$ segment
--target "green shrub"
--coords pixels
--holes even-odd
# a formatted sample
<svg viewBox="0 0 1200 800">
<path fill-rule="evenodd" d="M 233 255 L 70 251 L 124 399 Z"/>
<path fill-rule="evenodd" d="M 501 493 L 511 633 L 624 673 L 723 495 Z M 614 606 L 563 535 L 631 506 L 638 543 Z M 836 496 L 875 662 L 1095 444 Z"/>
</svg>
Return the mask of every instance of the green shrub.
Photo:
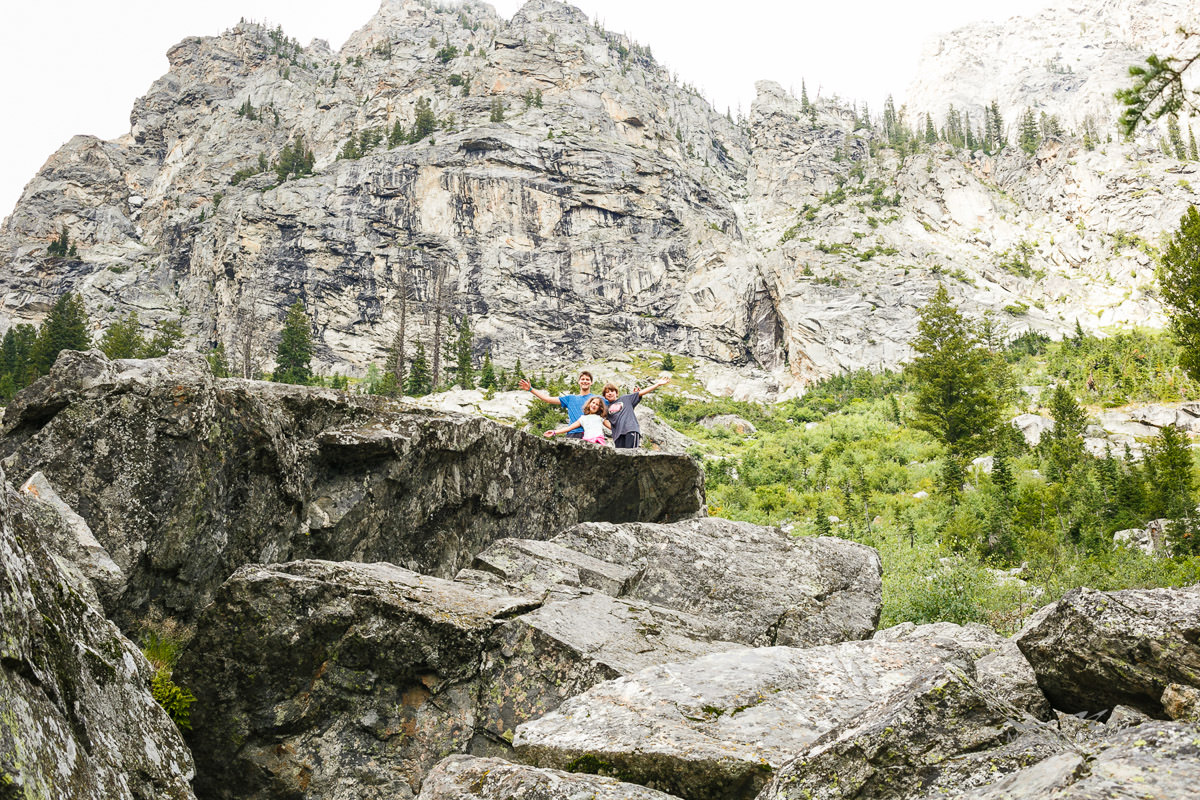
<svg viewBox="0 0 1200 800">
<path fill-rule="evenodd" d="M 196 701 L 195 696 L 187 689 L 179 686 L 172 680 L 171 671 L 164 666 L 156 670 L 151 682 L 151 690 L 153 698 L 168 714 L 178 727 L 184 730 L 191 730 L 190 713 L 191 707 Z"/>
</svg>

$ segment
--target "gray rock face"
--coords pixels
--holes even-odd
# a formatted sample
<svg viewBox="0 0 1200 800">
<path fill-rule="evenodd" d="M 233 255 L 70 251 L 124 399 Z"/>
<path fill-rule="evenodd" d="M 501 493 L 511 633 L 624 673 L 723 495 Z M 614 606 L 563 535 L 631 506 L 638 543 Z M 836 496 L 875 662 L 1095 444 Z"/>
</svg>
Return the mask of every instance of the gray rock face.
<svg viewBox="0 0 1200 800">
<path fill-rule="evenodd" d="M 918 676 L 941 667 L 948 660 L 969 664 L 969 657 L 961 651 L 920 642 L 860 641 L 802 649 L 779 647 L 737 650 L 703 657 L 688 662 L 655 666 L 630 676 L 603 683 L 564 703 L 558 710 L 518 727 L 513 744 L 519 757 L 539 766 L 565 768 L 586 756 L 605 763 L 609 773 L 686 798 L 752 797 L 781 765 L 825 733 L 884 700 Z"/>
<path fill-rule="evenodd" d="M 1197 783 L 1200 779 L 1200 761 L 1196 744 L 1200 726 L 1177 723 L 1149 722 L 1111 736 L 1093 758 L 1074 752 L 1064 752 L 1005 778 L 991 786 L 960 795 L 965 800 L 1092 800 L 1096 798 L 1116 798 L 1134 800 L 1174 800 L 1194 796 Z"/>
<path fill-rule="evenodd" d="M 550 541 L 603 561 L 637 570 L 619 594 L 710 619 L 723 631 L 721 638 L 763 646 L 778 645 L 801 646 L 826 644 L 871 636 L 878 621 L 882 602 L 880 561 L 875 549 L 844 540 L 825 537 L 790 537 L 778 529 L 707 517 L 670 525 L 585 523 L 561 532 Z"/>
<path fill-rule="evenodd" d="M 486 580 L 445 581 L 391 565 L 303 561 L 280 565 L 244 567 L 228 580 L 199 619 L 197 632 L 176 672 L 199 697 L 191 740 L 198 763 L 197 788 L 204 797 L 268 798 L 297 795 L 308 798 L 409 797 L 416 793 L 426 772 L 446 753 L 507 754 L 515 727 L 600 682 L 654 664 L 732 649 L 738 645 L 716 639 L 717 628 L 706 620 L 647 604 L 588 592 L 518 593 Z M 379 787 L 365 796 L 361 784 Z"/>
<path fill-rule="evenodd" d="M 671 800 L 671 796 L 634 784 L 625 783 L 606 777 L 530 767 L 497 759 L 451 756 L 438 764 L 426 777 L 418 800 L 580 800 Z"/>
<path fill-rule="evenodd" d="M 68 797 L 80 800 L 191 800 L 192 759 L 174 724 L 150 694 L 151 667 L 141 653 L 97 609 L 87 603 L 77 575 L 59 568 L 61 555 L 51 554 L 56 536 L 35 526 L 51 508 L 22 509 L 33 500 L 14 493 L 0 475 L 0 691 L 0 793 L 7 797 Z"/>
<path fill-rule="evenodd" d="M 1007 702 L 1041 720 L 1053 720 L 1052 709 L 1038 685 L 1033 669 L 1013 640 L 1002 637 L 984 625 L 972 624 L 962 626 L 951 623 L 940 623 L 917 626 L 911 623 L 903 623 L 876 633 L 874 639 L 888 641 L 946 639 L 965 649 L 974 659 L 974 673 L 979 685 Z"/>
<path fill-rule="evenodd" d="M 949 663 L 914 678 L 902 691 L 821 737 L 780 770 L 760 800 L 824 800 L 843 799 L 902 800 L 943 797 L 974 786 L 992 784 L 998 776 L 1064 751 L 1070 747 L 1052 724 L 1038 723 L 992 695 L 957 666 Z"/>
<path fill-rule="evenodd" d="M 466 750 L 475 732 L 480 691 L 480 657 L 487 639 L 503 617 L 537 605 L 535 599 L 424 576 L 390 565 L 306 561 L 268 567 L 244 567 L 227 581 L 199 623 L 195 637 L 179 663 L 176 674 L 198 697 L 189 741 L 197 762 L 196 791 L 205 798 L 402 798 L 416 795 L 425 772 L 446 754 Z"/>
<path fill-rule="evenodd" d="M 317 557 L 333 560 L 388 561 L 432 574 L 452 575 L 490 542 L 506 536 L 539 537 L 584 520 L 676 520 L 703 513 L 702 476 L 689 457 L 654 453 L 629 454 L 567 442 L 548 442 L 481 419 L 422 411 L 335 391 L 240 380 L 215 380 L 201 357 L 180 355 L 158 360 L 109 362 L 98 352 L 62 354 L 51 374 L 20 394 L 7 409 L 1 447 L 9 473 L 22 480 L 40 470 L 83 519 L 125 576 L 125 590 L 113 614 L 135 616 L 153 604 L 185 619 L 206 602 L 220 583 L 240 565 Z"/>
<path fill-rule="evenodd" d="M 1164 690 L 1173 683 L 1200 688 L 1200 592 L 1162 589 L 1100 592 L 1081 587 L 1036 614 L 1014 639 L 1036 672 L 1039 685 L 1056 708 L 1068 711 L 1098 712 L 1120 704 L 1132 706 L 1154 717 L 1165 716 L 1161 701 Z"/>
</svg>

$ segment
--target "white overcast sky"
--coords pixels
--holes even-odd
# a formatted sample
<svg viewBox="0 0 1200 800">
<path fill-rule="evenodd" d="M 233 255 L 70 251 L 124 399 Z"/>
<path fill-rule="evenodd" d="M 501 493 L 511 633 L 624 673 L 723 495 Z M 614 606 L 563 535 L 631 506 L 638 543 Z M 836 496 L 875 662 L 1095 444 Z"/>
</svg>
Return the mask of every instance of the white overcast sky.
<svg viewBox="0 0 1200 800">
<path fill-rule="evenodd" d="M 200 0 L 191 3 L 163 0 L 12 0 L 0 14 L 0 94 L 5 120 L 0 126 L 0 219 L 10 213 L 26 183 L 57 148 L 78 133 L 112 139 L 128 131 L 131 105 L 167 69 L 166 50 L 188 35 L 216 35 L 245 18 L 282 25 L 286 33 L 306 44 L 313 38 L 326 39 L 336 50 L 378 10 L 380 0 Z M 865 100 L 878 110 L 888 92 L 900 97 L 913 75 L 921 47 L 930 35 L 983 19 L 1001 20 L 1045 8 L 1052 0 L 1010 0 L 989 4 L 960 0 L 819 0 L 577 0 L 576 5 L 611 29 L 650 46 L 657 60 L 699 89 L 717 108 L 749 111 L 755 81 L 766 77 L 798 92 L 803 77 L 810 93 Z M 498 0 L 492 4 L 507 19 L 522 5 L 521 0 Z"/>
</svg>

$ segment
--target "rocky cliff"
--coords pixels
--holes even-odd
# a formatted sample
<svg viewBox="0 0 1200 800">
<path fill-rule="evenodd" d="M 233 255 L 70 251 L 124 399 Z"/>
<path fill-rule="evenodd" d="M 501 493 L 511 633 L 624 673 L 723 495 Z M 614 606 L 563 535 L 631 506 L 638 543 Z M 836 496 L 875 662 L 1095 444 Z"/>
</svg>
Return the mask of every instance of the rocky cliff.
<svg viewBox="0 0 1200 800">
<path fill-rule="evenodd" d="M 849 105 L 823 101 L 812 115 L 774 83 L 762 83 L 748 120 L 730 121 L 656 63 L 649 48 L 600 29 L 575 8 L 548 0 L 532 0 L 507 22 L 482 3 L 450 7 L 414 0 L 384 0 L 378 13 L 335 54 L 320 41 L 303 48 L 280 31 L 243 23 L 216 37 L 186 39 L 169 51 L 170 68 L 133 107 L 130 134 L 110 143 L 78 136 L 50 157 L 0 231 L 0 313 L 9 323 L 39 319 L 58 292 L 80 290 L 98 327 L 133 309 L 147 322 L 178 316 L 199 350 L 222 342 L 247 374 L 270 367 L 284 308 L 304 299 L 317 333 L 319 369 L 358 373 L 383 360 L 404 316 L 407 338 L 433 344 L 448 313 L 470 317 L 477 349 L 506 364 L 557 366 L 642 348 L 686 354 L 715 364 L 772 375 L 768 396 L 847 367 L 891 365 L 906 357 L 915 313 L 939 279 L 975 310 L 1009 311 L 1011 328 L 1053 330 L 1162 322 L 1151 288 L 1153 248 L 1191 201 L 1194 166 L 1139 143 L 1108 142 L 1091 151 L 1073 134 L 1050 140 L 1032 157 L 1012 146 L 995 158 L 938 145 L 901 158 Z M 1057 10 L 1055 31 L 1083 25 L 1092 37 L 1133 26 L 1117 47 L 1080 47 L 1079 74 L 1109 76 L 1163 41 L 1144 32 L 1179 16 L 1179 0 L 1090 0 Z M 1000 89 L 956 67 L 965 54 L 1001 60 L 1013 41 L 1037 64 L 1054 56 L 1038 20 L 1008 25 L 996 55 L 971 43 L 991 33 L 973 30 L 947 37 L 913 97 L 922 108 L 988 102 Z M 1061 102 L 1068 128 L 1109 78 L 1096 82 L 1027 85 L 1010 102 Z M 48 257 L 46 249 L 65 224 L 79 257 Z M 288 154 L 302 140 L 300 168 Z"/>
</svg>

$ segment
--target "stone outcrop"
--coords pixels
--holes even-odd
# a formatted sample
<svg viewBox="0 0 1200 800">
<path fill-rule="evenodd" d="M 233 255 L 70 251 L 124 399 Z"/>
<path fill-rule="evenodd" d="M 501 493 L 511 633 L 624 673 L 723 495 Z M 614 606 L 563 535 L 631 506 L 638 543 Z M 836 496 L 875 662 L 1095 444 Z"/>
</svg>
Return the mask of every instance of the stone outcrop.
<svg viewBox="0 0 1200 800">
<path fill-rule="evenodd" d="M 895 800 L 942 797 L 994 782 L 997 776 L 1070 749 L 1055 727 L 1024 717 L 1012 706 L 995 697 L 954 664 L 948 663 L 915 677 L 902 691 L 821 737 L 780 770 L 769 787 L 759 796 L 763 800 L 828 800 L 848 798 Z"/>
<path fill-rule="evenodd" d="M 1006 777 L 989 786 L 959 795 L 964 800 L 1090 800 L 1094 798 L 1137 798 L 1147 800 L 1172 800 L 1192 796 L 1200 776 L 1200 761 L 1196 757 L 1200 726 L 1175 723 L 1150 722 L 1122 731 L 1108 738 L 1094 756 L 1066 751 Z"/>
<path fill-rule="evenodd" d="M 824 734 L 883 701 L 928 670 L 940 670 L 948 660 L 969 666 L 969 656 L 960 650 L 926 642 L 858 641 L 803 649 L 781 647 L 735 650 L 684 662 L 653 667 L 630 676 L 603 683 L 564 703 L 558 710 L 518 727 L 513 744 L 518 756 L 538 766 L 564 768 L 585 756 L 604 763 L 606 772 L 685 798 L 723 797 L 752 798 L 778 768 Z"/>
<path fill-rule="evenodd" d="M 780 645 L 809 646 L 864 638 L 873 634 L 881 609 L 881 567 L 875 550 L 840 539 L 811 537 L 793 538 L 776 529 L 708 517 L 670 525 L 587 523 L 564 530 L 547 542 L 503 541 L 477 556 L 473 567 L 493 572 L 505 580 L 522 586 L 581 585 L 615 596 L 638 600 L 708 619 L 718 638 L 760 646 Z"/>
<path fill-rule="evenodd" d="M 1100 592 L 1082 588 L 1069 591 L 1061 600 L 1039 611 L 1014 639 L 1032 666 L 1040 686 L 1055 707 L 1067 711 L 1101 712 L 1120 704 L 1132 706 L 1156 718 L 1165 716 L 1161 700 L 1165 689 L 1172 683 L 1200 688 L 1200 591 L 1159 589 Z"/>
<path fill-rule="evenodd" d="M 95 319 L 107 324 L 135 309 L 147 323 L 181 316 L 188 338 L 203 348 L 223 343 L 245 376 L 270 367 L 285 308 L 302 296 L 316 325 L 318 368 L 359 374 L 384 361 L 405 307 L 408 337 L 430 341 L 449 312 L 470 317 L 479 357 L 489 350 L 499 364 L 556 367 L 640 348 L 684 354 L 754 375 L 755 397 L 794 394 L 802 381 L 852 368 L 893 365 L 907 358 L 916 311 L 942 279 L 967 309 L 1011 312 L 1013 330 L 1162 324 L 1149 249 L 1195 199 L 1196 165 L 1163 155 L 1146 140 L 1085 146 L 1079 135 L 1096 98 L 1109 110 L 1114 79 L 1173 31 L 1187 0 L 1092 0 L 1005 25 L 1002 50 L 977 45 L 996 29 L 971 30 L 943 37 L 908 110 L 933 110 L 950 97 L 961 110 L 999 99 L 1008 122 L 1026 106 L 1058 112 L 1072 133 L 1050 140 L 1033 156 L 1012 145 L 995 157 L 941 147 L 902 159 L 846 104 L 820 100 L 812 114 L 777 84 L 764 80 L 747 120 L 729 120 L 655 61 L 649 48 L 597 27 L 581 11 L 551 0 L 532 0 L 507 22 L 482 3 L 448 8 L 418 0 L 384 0 L 378 13 L 335 54 L 321 42 L 304 49 L 281 32 L 245 22 L 216 37 L 189 37 L 168 51 L 169 70 L 133 105 L 130 134 L 112 142 L 77 136 L 47 160 L 0 231 L 2 322 L 37 322 L 65 288 L 80 291 Z M 282 178 L 272 167 L 300 137 L 313 154 L 313 174 Z M 46 249 L 65 224 L 79 257 L 50 257 Z M 1044 32 L 1071 30 L 1069 54 L 1049 48 Z M 425 103 L 438 124 L 412 136 Z"/>
<path fill-rule="evenodd" d="M 492 541 L 505 537 L 546 537 L 578 521 L 673 521 L 704 513 L 702 481 L 698 465 L 689 457 L 645 452 L 630 454 L 573 442 L 549 442 L 479 418 L 409 409 L 373 398 L 335 391 L 233 379 L 216 380 L 198 355 L 143 361 L 109 361 L 98 353 L 65 352 L 50 374 L 21 393 L 7 408 L 1 447 L 9 474 L 22 481 L 39 470 L 83 520 L 125 577 L 121 600 L 109 609 L 120 620 L 156 606 L 173 615 L 189 618 L 239 565 L 309 558 L 390 562 L 433 575 L 451 576 Z"/>
<path fill-rule="evenodd" d="M 88 601 L 80 573 L 61 566 L 70 563 L 70 555 L 54 552 L 61 532 L 74 525 L 70 518 L 60 519 L 50 532 L 41 527 L 55 512 L 55 508 L 14 492 L 0 475 L 0 666 L 0 796 L 17 798 L 66 797 L 82 800 L 191 800 L 192 759 L 174 723 L 152 698 L 150 684 L 153 670 L 140 651 Z"/>
<path fill-rule="evenodd" d="M 886 641 L 931 640 L 945 639 L 966 650 L 974 660 L 974 675 L 981 688 L 1041 720 L 1053 719 L 1051 707 L 1038 685 L 1033 669 L 1013 640 L 1001 636 L 985 626 L 979 624 L 957 625 L 953 623 L 940 623 L 917 626 L 912 623 L 904 623 L 875 633 L 874 639 Z"/>
<path fill-rule="evenodd" d="M 411 797 L 417 793 L 424 773 L 447 753 L 465 751 L 475 734 L 480 696 L 484 689 L 479 667 L 486 640 L 503 618 L 535 606 L 536 599 L 424 576 L 391 565 L 304 561 L 281 565 L 244 567 L 227 581 L 203 617 L 176 673 L 198 696 L 189 743 L 197 760 L 197 792 L 204 798 L 271 798 L 285 796 L 338 800 L 363 797 L 362 784 L 371 785 L 372 797 Z"/>
<path fill-rule="evenodd" d="M 671 796 L 634 784 L 623 783 L 611 778 L 595 775 L 536 768 L 496 759 L 452 756 L 439 763 L 426 777 L 418 800 L 575 800 L 586 797 L 590 800 L 671 800 Z"/>
</svg>

